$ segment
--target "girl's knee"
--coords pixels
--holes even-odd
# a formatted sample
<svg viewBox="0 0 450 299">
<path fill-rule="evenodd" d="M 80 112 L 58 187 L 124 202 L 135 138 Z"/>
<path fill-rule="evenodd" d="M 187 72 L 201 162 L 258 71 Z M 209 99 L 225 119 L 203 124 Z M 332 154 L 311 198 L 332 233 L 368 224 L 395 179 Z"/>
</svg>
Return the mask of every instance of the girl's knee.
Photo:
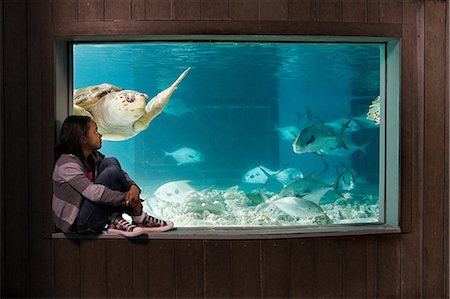
<svg viewBox="0 0 450 299">
<path fill-rule="evenodd" d="M 118 160 L 114 157 L 108 157 L 103 160 L 100 165 L 104 167 L 114 166 L 118 166 L 120 169 L 120 164 Z"/>
</svg>

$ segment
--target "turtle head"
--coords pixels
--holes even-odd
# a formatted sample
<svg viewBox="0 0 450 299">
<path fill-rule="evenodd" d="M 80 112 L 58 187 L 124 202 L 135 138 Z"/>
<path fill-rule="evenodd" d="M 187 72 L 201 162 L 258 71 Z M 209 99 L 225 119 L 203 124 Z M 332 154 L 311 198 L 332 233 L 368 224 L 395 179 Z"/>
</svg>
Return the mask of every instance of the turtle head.
<svg viewBox="0 0 450 299">
<path fill-rule="evenodd" d="M 116 123 L 123 123 L 125 124 L 134 122 L 142 116 L 145 112 L 145 108 L 148 98 L 146 94 L 130 90 L 123 90 L 116 93 L 112 93 L 108 95 L 108 115 L 110 119 Z"/>
</svg>

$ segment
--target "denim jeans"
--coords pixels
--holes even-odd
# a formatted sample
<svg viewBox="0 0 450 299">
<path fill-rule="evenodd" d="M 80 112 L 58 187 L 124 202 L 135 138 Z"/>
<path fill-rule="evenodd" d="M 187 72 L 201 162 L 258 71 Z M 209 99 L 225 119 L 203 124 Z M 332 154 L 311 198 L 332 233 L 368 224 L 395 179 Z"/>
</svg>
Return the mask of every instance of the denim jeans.
<svg viewBox="0 0 450 299">
<path fill-rule="evenodd" d="M 116 206 L 95 203 L 86 198 L 84 198 L 77 218 L 74 224 L 74 231 L 78 233 L 101 233 L 107 223 L 108 224 L 111 220 L 111 216 L 114 215 L 120 214 L 127 211 L 126 205 Z M 113 190 L 124 192 L 128 191 L 130 186 L 127 181 L 119 163 L 116 158 L 111 157 L 109 158 L 105 158 L 98 167 L 98 175 L 94 182 L 96 184 L 101 184 Z"/>
</svg>

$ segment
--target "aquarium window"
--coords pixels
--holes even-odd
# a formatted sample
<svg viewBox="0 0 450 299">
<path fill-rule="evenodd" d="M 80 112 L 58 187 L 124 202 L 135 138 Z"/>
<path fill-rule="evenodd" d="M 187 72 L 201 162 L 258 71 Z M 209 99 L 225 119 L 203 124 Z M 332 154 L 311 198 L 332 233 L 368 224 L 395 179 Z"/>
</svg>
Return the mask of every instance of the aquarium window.
<svg viewBox="0 0 450 299">
<path fill-rule="evenodd" d="M 141 188 L 145 211 L 157 217 L 174 221 L 177 228 L 257 229 L 272 228 L 323 230 L 350 230 L 365 227 L 398 227 L 399 181 L 399 40 L 376 38 L 329 38 L 214 36 L 174 37 L 169 36 L 139 41 L 82 41 L 69 43 L 67 109 L 58 108 L 60 121 L 68 114 L 91 114 L 103 135 L 102 154 L 119 158 L 122 166 Z"/>
</svg>

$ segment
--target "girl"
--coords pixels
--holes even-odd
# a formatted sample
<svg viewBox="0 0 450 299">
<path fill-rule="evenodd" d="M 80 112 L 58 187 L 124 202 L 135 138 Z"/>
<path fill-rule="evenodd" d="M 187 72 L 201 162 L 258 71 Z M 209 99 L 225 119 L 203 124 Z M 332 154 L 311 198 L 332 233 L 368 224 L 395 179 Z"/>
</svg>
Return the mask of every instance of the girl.
<svg viewBox="0 0 450 299">
<path fill-rule="evenodd" d="M 107 158 L 97 151 L 102 146 L 101 134 L 97 132 L 97 125 L 92 119 L 86 116 L 68 116 L 61 127 L 60 140 L 55 149 L 55 166 L 53 174 L 53 198 L 52 203 L 53 217 L 56 227 L 64 232 L 89 233 L 101 233 L 105 226 L 108 225 L 107 233 L 120 234 L 130 238 L 147 232 L 166 231 L 173 227 L 173 222 L 164 221 L 143 213 L 141 201 L 139 197 L 141 191 L 134 181 L 122 170 L 116 158 Z M 133 220 L 132 225 L 121 217 L 123 212 L 130 214 Z"/>
</svg>

